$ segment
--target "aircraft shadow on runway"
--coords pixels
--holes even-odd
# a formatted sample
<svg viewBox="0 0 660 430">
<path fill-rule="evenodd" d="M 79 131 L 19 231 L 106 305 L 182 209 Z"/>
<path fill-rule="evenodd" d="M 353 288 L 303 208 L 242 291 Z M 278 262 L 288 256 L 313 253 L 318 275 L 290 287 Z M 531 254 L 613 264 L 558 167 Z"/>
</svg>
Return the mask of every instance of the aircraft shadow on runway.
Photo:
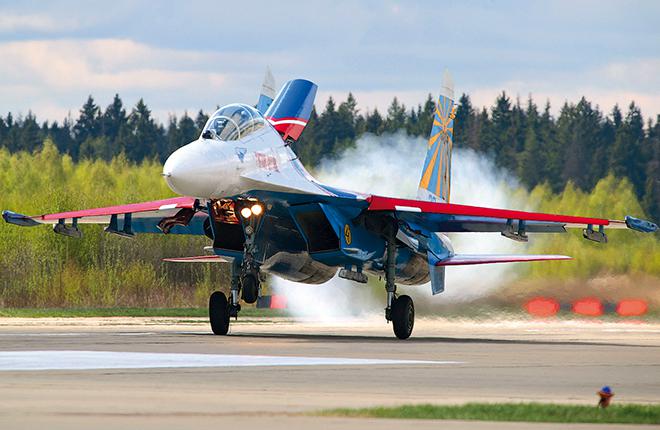
<svg viewBox="0 0 660 430">
<path fill-rule="evenodd" d="M 605 342 L 601 342 L 566 340 L 547 341 L 543 340 L 517 339 L 476 338 L 468 337 L 427 337 L 412 337 L 402 342 L 405 343 L 426 343 L 449 344 L 485 344 L 561 346 L 594 346 L 617 347 L 637 347 L 644 348 L 655 346 L 651 345 Z M 334 334 L 307 334 L 285 333 L 232 333 L 228 337 L 263 339 L 286 339 L 313 342 L 326 341 L 338 343 L 401 343 L 401 340 L 387 336 L 350 335 Z M 183 335 L 204 336 L 215 336 L 211 333 L 179 333 Z"/>
</svg>

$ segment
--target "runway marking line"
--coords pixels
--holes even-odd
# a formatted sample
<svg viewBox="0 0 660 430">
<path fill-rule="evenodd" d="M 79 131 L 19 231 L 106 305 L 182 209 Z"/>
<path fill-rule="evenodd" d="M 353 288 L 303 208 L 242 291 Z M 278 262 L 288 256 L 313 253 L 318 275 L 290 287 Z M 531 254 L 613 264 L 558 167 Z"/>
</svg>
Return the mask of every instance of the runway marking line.
<svg viewBox="0 0 660 430">
<path fill-rule="evenodd" d="M 159 353 L 98 351 L 75 351 L 48 350 L 44 351 L 0 351 L 0 371 L 78 370 L 119 369 L 183 368 L 218 367 L 253 367 L 276 366 L 333 366 L 378 365 L 447 365 L 464 364 L 458 361 L 435 361 L 413 360 L 345 358 L 288 356 L 246 355 L 213 354 Z"/>
</svg>

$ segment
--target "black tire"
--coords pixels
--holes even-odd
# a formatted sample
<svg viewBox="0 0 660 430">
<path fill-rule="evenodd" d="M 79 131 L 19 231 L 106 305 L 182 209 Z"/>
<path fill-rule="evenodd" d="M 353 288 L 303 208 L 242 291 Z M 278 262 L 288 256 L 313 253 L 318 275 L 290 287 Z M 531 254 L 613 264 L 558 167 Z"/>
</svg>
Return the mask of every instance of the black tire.
<svg viewBox="0 0 660 430">
<path fill-rule="evenodd" d="M 258 298 L 259 286 L 259 282 L 256 276 L 252 274 L 247 274 L 241 279 L 242 298 L 246 303 L 251 304 L 256 302 Z"/>
<path fill-rule="evenodd" d="M 393 301 L 391 311 L 391 319 L 393 326 L 393 330 L 397 338 L 401 339 L 405 339 L 409 338 L 413 330 L 414 324 L 414 307 L 413 300 L 408 295 L 403 295 L 398 297 Z"/>
<path fill-rule="evenodd" d="M 212 330 L 215 335 L 226 335 L 229 330 L 230 318 L 227 298 L 223 292 L 216 291 L 210 296 L 209 303 L 209 318 Z"/>
</svg>

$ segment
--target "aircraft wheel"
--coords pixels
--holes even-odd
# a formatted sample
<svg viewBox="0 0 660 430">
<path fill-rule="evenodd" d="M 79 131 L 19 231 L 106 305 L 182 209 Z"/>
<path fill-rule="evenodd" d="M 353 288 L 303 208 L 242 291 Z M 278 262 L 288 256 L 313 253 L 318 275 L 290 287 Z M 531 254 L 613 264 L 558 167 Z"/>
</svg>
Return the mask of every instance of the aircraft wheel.
<svg viewBox="0 0 660 430">
<path fill-rule="evenodd" d="M 246 303 L 251 304 L 256 302 L 258 298 L 259 286 L 259 282 L 256 275 L 250 273 L 245 275 L 242 279 L 241 283 L 242 293 L 242 298 Z"/>
<path fill-rule="evenodd" d="M 412 332 L 414 324 L 414 306 L 411 297 L 403 295 L 396 298 L 393 302 L 391 308 L 391 320 L 393 324 L 393 329 L 397 338 L 401 339 L 405 339 L 409 338 Z"/>
<path fill-rule="evenodd" d="M 224 292 L 215 291 L 217 292 L 212 293 L 209 300 L 209 317 L 212 330 L 215 335 L 227 335 L 229 328 L 229 323 L 230 319 L 228 302 Z"/>
</svg>

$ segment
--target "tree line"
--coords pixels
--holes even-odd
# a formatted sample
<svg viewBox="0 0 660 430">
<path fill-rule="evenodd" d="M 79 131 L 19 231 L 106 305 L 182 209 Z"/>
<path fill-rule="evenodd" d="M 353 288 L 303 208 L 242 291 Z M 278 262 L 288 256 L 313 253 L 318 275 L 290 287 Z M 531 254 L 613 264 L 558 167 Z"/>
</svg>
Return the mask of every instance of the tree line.
<svg viewBox="0 0 660 430">
<path fill-rule="evenodd" d="M 647 215 L 656 220 L 660 220 L 660 115 L 646 123 L 638 106 L 633 101 L 624 112 L 616 105 L 607 113 L 583 97 L 576 103 L 565 103 L 556 117 L 552 115 L 549 102 L 540 109 L 531 97 L 523 104 L 519 99 L 513 100 L 503 91 L 490 108 L 476 108 L 465 93 L 458 99 L 454 129 L 454 144 L 456 148 L 467 147 L 488 155 L 494 159 L 497 165 L 517 175 L 525 186 L 531 189 L 540 184 L 547 184 L 553 192 L 559 192 L 570 182 L 582 190 L 591 190 L 599 180 L 611 174 L 619 178 L 628 178 Z M 12 152 L 39 150 L 45 138 L 50 138 L 60 152 L 71 156 L 74 161 L 85 159 L 100 159 L 108 161 L 122 153 L 130 161 L 138 163 L 144 160 L 164 161 L 171 152 L 198 137 L 209 116 L 201 110 L 193 118 L 186 113 L 179 118 L 171 116 L 165 125 L 156 121 L 142 99 L 128 112 L 119 96 L 115 95 L 111 103 L 103 110 L 90 95 L 82 107 L 77 119 L 39 123 L 32 113 L 15 119 L 11 113 L 0 119 L 0 146 Z M 434 111 L 434 101 L 430 94 L 425 102 L 409 108 L 394 98 L 387 111 L 382 114 L 376 109 L 361 113 L 354 95 L 349 94 L 346 100 L 338 104 L 330 97 L 320 113 L 313 109 L 307 128 L 294 148 L 304 163 L 314 168 L 324 158 L 337 156 L 345 149 L 354 145 L 363 133 L 382 134 L 403 131 L 412 136 L 427 136 L 430 130 Z"/>
</svg>

